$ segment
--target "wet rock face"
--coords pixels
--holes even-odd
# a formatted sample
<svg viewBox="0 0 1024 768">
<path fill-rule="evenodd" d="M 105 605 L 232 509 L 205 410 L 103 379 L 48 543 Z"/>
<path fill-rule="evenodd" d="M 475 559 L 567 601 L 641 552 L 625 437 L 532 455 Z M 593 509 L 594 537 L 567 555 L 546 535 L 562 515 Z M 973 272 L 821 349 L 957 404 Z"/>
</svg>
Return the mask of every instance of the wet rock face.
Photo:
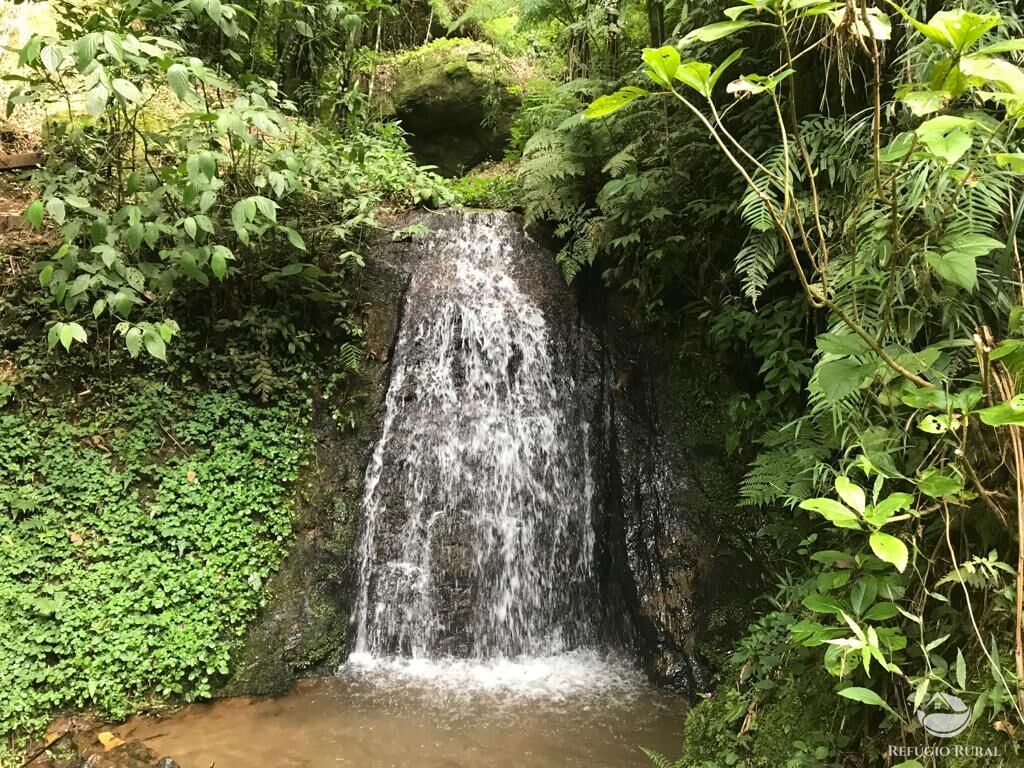
<svg viewBox="0 0 1024 768">
<path fill-rule="evenodd" d="M 708 355 L 676 335 L 641 336 L 611 319 L 605 322 L 606 375 L 611 381 L 609 430 L 613 433 L 615 475 L 609 489 L 609 503 L 622 519 L 621 557 L 630 576 L 627 592 L 641 656 L 651 678 L 692 695 L 708 690 L 712 681 L 705 660 L 706 652 L 723 648 L 744 627 L 750 615 L 749 601 L 757 594 L 761 570 L 751 557 L 749 543 L 759 524 L 750 510 L 737 508 L 736 492 L 743 473 L 743 463 L 725 453 L 724 400 L 735 385 Z"/>
</svg>

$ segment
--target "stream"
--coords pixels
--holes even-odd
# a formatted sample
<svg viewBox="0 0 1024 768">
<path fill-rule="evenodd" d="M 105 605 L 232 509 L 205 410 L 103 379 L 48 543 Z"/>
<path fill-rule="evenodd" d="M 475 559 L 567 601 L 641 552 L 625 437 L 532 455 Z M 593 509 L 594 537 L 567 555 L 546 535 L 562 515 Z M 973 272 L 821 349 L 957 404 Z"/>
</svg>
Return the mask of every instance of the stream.
<svg viewBox="0 0 1024 768">
<path fill-rule="evenodd" d="M 333 766 L 447 768 L 616 768 L 651 766 L 639 747 L 654 749 L 671 757 L 678 753 L 685 705 L 682 699 L 656 691 L 624 666 L 617 676 L 607 663 L 586 657 L 485 665 L 450 663 L 441 671 L 433 664 L 354 668 L 354 661 L 337 677 L 304 680 L 291 692 L 279 698 L 237 698 L 192 705 L 164 718 L 140 717 L 117 730 L 128 738 L 141 740 L 160 754 L 172 755 L 182 768 L 324 768 Z"/>
</svg>

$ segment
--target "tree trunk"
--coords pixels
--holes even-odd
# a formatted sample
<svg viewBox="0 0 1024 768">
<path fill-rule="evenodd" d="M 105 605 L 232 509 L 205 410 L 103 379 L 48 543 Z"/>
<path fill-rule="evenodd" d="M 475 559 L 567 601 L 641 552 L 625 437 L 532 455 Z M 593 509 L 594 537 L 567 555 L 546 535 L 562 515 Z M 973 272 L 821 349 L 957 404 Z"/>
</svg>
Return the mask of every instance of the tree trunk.
<svg viewBox="0 0 1024 768">
<path fill-rule="evenodd" d="M 657 48 L 663 45 L 665 38 L 664 0 L 647 0 L 647 11 L 650 43 L 651 47 Z"/>
</svg>

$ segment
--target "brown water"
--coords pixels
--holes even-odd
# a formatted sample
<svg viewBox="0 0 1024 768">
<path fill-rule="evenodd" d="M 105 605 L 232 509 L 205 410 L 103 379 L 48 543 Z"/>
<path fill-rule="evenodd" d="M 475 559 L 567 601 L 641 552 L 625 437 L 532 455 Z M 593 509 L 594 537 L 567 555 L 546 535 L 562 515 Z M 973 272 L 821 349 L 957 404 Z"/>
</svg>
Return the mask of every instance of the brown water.
<svg viewBox="0 0 1024 768">
<path fill-rule="evenodd" d="M 349 675 L 302 681 L 294 691 L 279 698 L 241 698 L 191 705 L 165 718 L 137 718 L 118 730 L 120 735 L 142 740 L 160 754 L 171 756 L 184 768 L 325 768 L 337 766 L 443 768 L 617 768 L 652 765 L 639 750 L 643 745 L 674 757 L 679 749 L 684 702 L 641 685 L 568 690 L 562 695 L 548 690 L 534 696 L 502 686 L 482 689 L 461 684 L 445 686 L 407 678 Z"/>
</svg>

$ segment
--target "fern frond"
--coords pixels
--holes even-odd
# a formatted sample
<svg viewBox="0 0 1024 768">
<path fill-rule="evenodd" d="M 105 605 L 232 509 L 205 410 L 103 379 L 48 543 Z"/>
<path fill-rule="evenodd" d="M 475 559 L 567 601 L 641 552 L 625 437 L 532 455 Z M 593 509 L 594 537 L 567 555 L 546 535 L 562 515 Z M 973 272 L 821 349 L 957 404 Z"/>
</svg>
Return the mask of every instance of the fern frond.
<svg viewBox="0 0 1024 768">
<path fill-rule="evenodd" d="M 769 278 L 777 266 L 781 249 L 778 237 L 773 231 L 754 233 L 735 257 L 735 269 L 741 280 L 744 295 L 756 306 L 757 301 L 768 283 Z"/>
</svg>

